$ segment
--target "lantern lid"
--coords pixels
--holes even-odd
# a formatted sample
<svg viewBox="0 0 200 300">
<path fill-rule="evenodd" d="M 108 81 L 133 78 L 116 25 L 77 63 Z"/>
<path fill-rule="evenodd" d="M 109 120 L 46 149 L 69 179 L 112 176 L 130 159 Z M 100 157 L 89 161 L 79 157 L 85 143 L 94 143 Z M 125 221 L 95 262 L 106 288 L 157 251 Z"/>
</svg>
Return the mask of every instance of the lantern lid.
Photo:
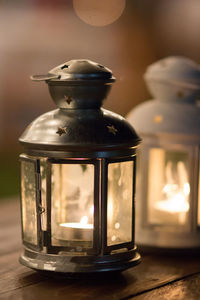
<svg viewBox="0 0 200 300">
<path fill-rule="evenodd" d="M 64 63 L 50 70 L 47 74 L 43 75 L 35 75 L 31 76 L 31 79 L 35 81 L 53 81 L 60 82 L 65 81 L 65 83 L 70 82 L 98 80 L 103 81 L 109 82 L 113 82 L 115 79 L 112 75 L 112 71 L 106 67 L 98 63 L 85 59 L 77 59 L 75 60 L 71 60 Z"/>
<path fill-rule="evenodd" d="M 48 85 L 51 96 L 58 107 L 58 109 L 48 112 L 39 117 L 29 125 L 19 140 L 24 146 L 32 149 L 49 150 L 79 151 L 83 149 L 86 151 L 102 151 L 135 147 L 139 143 L 140 139 L 135 131 L 129 123 L 122 117 L 110 111 L 101 108 L 103 100 L 107 95 L 110 89 L 112 83 L 115 79 L 112 75 L 112 71 L 105 67 L 97 63 L 87 60 L 78 59 L 67 62 L 53 69 L 46 75 L 39 75 L 32 76 L 32 79 L 38 81 L 46 81 Z"/>
<path fill-rule="evenodd" d="M 167 57 L 149 66 L 145 74 L 145 78 L 148 88 L 155 99 L 141 103 L 128 114 L 127 118 L 129 121 L 136 129 L 141 136 L 148 135 L 155 135 L 164 134 L 177 135 L 186 137 L 195 137 L 199 143 L 200 135 L 200 106 L 197 100 L 200 95 L 200 67 L 198 64 L 187 58 L 181 57 Z"/>
<path fill-rule="evenodd" d="M 144 77 L 146 81 L 152 80 L 174 84 L 178 84 L 184 86 L 186 86 L 199 89 L 200 87 L 200 65 L 188 58 L 179 56 L 172 56 L 160 60 L 154 63 L 149 66 L 148 67 L 145 73 Z"/>
<path fill-rule="evenodd" d="M 200 65 L 188 58 L 179 56 L 172 56 L 160 60 L 150 65 L 147 69 L 144 75 L 144 78 L 147 84 L 148 88 L 150 92 L 155 98 L 160 100 L 175 101 L 179 100 L 187 102 L 195 102 L 197 98 L 200 94 Z"/>
<path fill-rule="evenodd" d="M 111 70 L 98 63 L 94 62 L 90 60 L 82 59 L 78 59 L 74 60 L 71 60 L 60 65 L 56 67 L 51 70 L 45 75 L 34 75 L 30 78 L 35 81 L 45 81 L 48 85 L 49 90 L 52 98 L 55 103 L 59 108 L 68 109 L 79 109 L 98 108 L 101 106 L 109 91 L 111 86 L 111 83 L 115 81 Z"/>
</svg>

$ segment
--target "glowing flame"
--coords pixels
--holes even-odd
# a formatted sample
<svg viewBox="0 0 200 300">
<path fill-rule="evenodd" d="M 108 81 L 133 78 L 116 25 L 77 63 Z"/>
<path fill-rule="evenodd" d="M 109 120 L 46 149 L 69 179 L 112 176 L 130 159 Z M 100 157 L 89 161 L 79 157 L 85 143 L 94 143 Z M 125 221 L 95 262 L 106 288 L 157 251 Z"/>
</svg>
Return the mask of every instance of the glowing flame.
<svg viewBox="0 0 200 300">
<path fill-rule="evenodd" d="M 178 189 L 178 186 L 175 184 L 168 184 L 163 188 L 163 192 L 167 195 L 167 200 L 160 201 L 155 204 L 156 208 L 162 211 L 167 211 L 172 213 L 185 212 L 189 211 L 189 208 L 188 197 L 190 193 L 190 186 L 188 182 L 187 182 L 183 185 L 183 189 Z"/>
<path fill-rule="evenodd" d="M 85 229 L 93 229 L 93 224 L 89 224 L 88 221 L 88 217 L 86 216 L 82 216 L 84 217 L 81 217 L 79 224 L 78 222 L 62 223 L 59 225 L 62 227 L 70 228 Z M 90 213 L 94 214 L 94 206 L 92 205 L 90 209 Z"/>
<path fill-rule="evenodd" d="M 88 223 L 88 217 L 87 216 L 83 216 L 80 221 L 80 224 L 84 226 Z"/>
</svg>

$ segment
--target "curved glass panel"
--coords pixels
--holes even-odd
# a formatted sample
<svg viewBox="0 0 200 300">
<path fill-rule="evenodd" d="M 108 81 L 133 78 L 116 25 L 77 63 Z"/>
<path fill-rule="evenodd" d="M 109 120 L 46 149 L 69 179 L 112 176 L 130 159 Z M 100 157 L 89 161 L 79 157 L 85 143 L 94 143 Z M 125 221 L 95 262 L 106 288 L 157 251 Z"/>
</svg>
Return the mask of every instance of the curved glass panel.
<svg viewBox="0 0 200 300">
<path fill-rule="evenodd" d="M 178 225 L 183 226 L 187 224 L 188 220 L 188 214 L 190 207 L 190 203 L 189 199 L 190 195 L 190 188 L 188 168 L 188 153 L 184 152 L 171 151 L 159 148 L 151 148 L 149 156 L 148 187 L 148 222 L 152 224 L 167 225 Z"/>
<path fill-rule="evenodd" d="M 109 246 L 133 241 L 132 240 L 132 220 L 133 198 L 133 161 L 124 161 L 126 162 L 109 163 L 108 168 L 108 183 L 107 206 L 107 245 Z"/>
<path fill-rule="evenodd" d="M 94 164 L 52 164 L 52 189 L 51 187 L 52 195 L 51 224 L 52 228 L 52 246 L 76 246 L 80 247 L 84 246 L 88 247 L 92 247 L 93 243 L 94 215 Z"/>
<path fill-rule="evenodd" d="M 21 189 L 22 211 L 22 221 L 23 237 L 24 241 L 25 241 L 32 244 L 37 245 L 37 223 L 36 202 L 36 189 L 35 170 L 35 166 L 34 162 L 27 161 L 23 160 L 25 161 L 21 161 Z"/>
</svg>

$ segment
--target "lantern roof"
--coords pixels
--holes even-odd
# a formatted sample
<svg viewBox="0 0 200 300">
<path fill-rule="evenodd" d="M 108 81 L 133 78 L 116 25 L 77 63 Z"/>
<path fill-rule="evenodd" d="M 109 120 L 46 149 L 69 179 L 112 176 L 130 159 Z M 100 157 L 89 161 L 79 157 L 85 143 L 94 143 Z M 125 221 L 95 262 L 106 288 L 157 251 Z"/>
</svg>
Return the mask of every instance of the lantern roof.
<svg viewBox="0 0 200 300">
<path fill-rule="evenodd" d="M 169 83 L 176 85 L 183 86 L 187 86 L 191 88 L 195 88 L 199 89 L 200 83 L 200 65 L 188 58 L 180 56 L 171 56 L 160 60 L 148 66 L 146 71 L 144 77 L 148 85 L 148 81 L 155 81 Z"/>
<path fill-rule="evenodd" d="M 135 127 L 140 135 L 165 133 L 192 136 L 197 136 L 200 140 L 200 106 L 198 100 L 200 97 L 200 66 L 191 60 L 183 57 L 168 57 L 152 64 L 148 67 L 144 77 L 150 92 L 154 97 L 154 99 L 140 104 L 129 113 L 127 117 L 128 121 Z"/>
<path fill-rule="evenodd" d="M 134 147 L 139 143 L 140 139 L 135 131 L 132 127 L 124 118 L 117 114 L 101 108 L 103 101 L 106 97 L 111 87 L 111 84 L 115 79 L 112 74 L 111 70 L 97 63 L 87 60 L 72 60 L 53 69 L 46 75 L 35 75 L 31 77 L 35 81 L 45 81 L 48 85 L 50 93 L 58 109 L 46 113 L 39 117 L 30 124 L 22 135 L 19 140 L 24 146 L 34 149 L 65 150 L 79 151 L 83 149 L 87 151 L 92 150 L 120 149 L 124 147 Z"/>
<path fill-rule="evenodd" d="M 196 101 L 196 100 L 200 95 L 200 65 L 196 63 L 190 59 L 183 57 L 176 56 L 172 56 L 160 60 L 150 65 L 145 72 L 144 76 L 148 89 L 155 99 L 157 99 L 160 101 L 178 101 L 191 103 Z"/>
<path fill-rule="evenodd" d="M 19 140 L 23 144 L 25 144 L 30 147 L 42 149 L 53 148 L 63 149 L 67 148 L 72 150 L 85 149 L 93 149 L 97 150 L 113 148 L 119 148 L 135 146 L 139 143 L 140 139 L 130 124 L 122 117 L 114 113 L 104 109 L 92 110 L 70 110 L 56 109 L 40 116 L 30 124 L 22 135 Z"/>
</svg>

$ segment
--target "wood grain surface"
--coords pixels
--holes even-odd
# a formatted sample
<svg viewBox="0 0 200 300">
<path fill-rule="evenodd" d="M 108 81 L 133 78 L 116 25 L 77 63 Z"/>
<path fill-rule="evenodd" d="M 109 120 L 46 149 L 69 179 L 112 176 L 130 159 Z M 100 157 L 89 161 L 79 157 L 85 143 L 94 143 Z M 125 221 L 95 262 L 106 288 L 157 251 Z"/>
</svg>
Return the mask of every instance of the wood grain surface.
<svg viewBox="0 0 200 300">
<path fill-rule="evenodd" d="M 192 255 L 182 256 L 169 256 L 156 254 L 152 255 L 148 254 L 143 255 L 141 264 L 122 273 L 106 274 L 95 276 L 91 278 L 73 279 L 61 278 L 53 279 L 20 265 L 18 261 L 21 249 L 19 203 L 17 200 L 1 201 L 0 208 L 0 299 L 26 299 L 30 300 L 49 299 L 67 299 L 71 300 L 76 299 L 138 299 L 149 300 L 153 299 L 157 300 L 161 299 L 186 300 L 200 299 L 200 257 Z"/>
</svg>

